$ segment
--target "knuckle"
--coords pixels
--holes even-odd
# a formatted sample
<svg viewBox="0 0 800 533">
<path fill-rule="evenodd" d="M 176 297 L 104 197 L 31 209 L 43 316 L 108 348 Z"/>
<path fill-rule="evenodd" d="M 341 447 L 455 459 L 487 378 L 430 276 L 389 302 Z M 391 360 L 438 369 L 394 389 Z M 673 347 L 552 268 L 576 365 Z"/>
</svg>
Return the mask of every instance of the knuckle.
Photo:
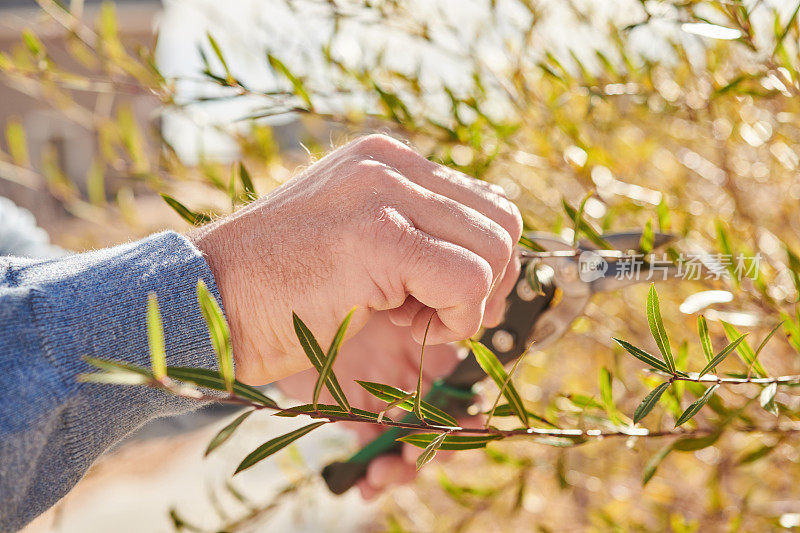
<svg viewBox="0 0 800 533">
<path fill-rule="evenodd" d="M 386 134 L 375 133 L 364 136 L 354 142 L 354 147 L 360 154 L 369 155 L 376 153 L 384 153 L 390 151 L 401 149 L 406 149 L 406 145 Z"/>
<path fill-rule="evenodd" d="M 465 297 L 471 301 L 482 301 L 487 297 L 491 289 L 493 278 L 492 269 L 488 262 L 484 260 L 477 260 L 472 262 L 464 272 L 464 282 Z"/>
</svg>

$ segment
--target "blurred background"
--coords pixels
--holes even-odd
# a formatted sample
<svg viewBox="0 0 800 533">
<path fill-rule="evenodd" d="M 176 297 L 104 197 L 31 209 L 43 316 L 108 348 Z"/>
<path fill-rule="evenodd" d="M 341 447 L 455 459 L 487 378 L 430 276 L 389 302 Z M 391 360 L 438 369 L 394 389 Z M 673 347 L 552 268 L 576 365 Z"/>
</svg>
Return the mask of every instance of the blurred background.
<svg viewBox="0 0 800 533">
<path fill-rule="evenodd" d="M 4 0 L 0 10 L 0 195 L 31 212 L 55 245 L 74 252 L 115 244 L 167 228 L 187 230 L 196 214 L 222 215 L 249 201 L 240 179 L 240 161 L 264 195 L 324 153 L 364 132 L 381 131 L 408 141 L 431 159 L 502 186 L 522 210 L 528 229 L 553 232 L 571 241 L 574 231 L 561 200 L 575 206 L 592 190 L 584 215 L 598 231 L 641 230 L 645 225 L 680 236 L 672 254 L 703 253 L 759 257 L 752 279 L 708 279 L 659 285 L 666 327 L 683 368 L 696 371 L 705 364 L 695 326 L 699 312 L 708 318 L 715 347 L 726 345 L 721 319 L 748 333 L 753 347 L 782 319 L 783 327 L 759 357 L 771 375 L 800 374 L 800 259 L 800 173 L 799 3 L 794 0 L 585 1 L 577 0 L 171 0 Z M 677 446 L 675 437 L 598 441 L 566 449 L 515 439 L 428 465 L 412 485 L 399 487 L 368 504 L 353 491 L 340 498 L 328 494 L 314 472 L 355 448 L 349 433 L 327 427 L 231 481 L 230 472 L 249 450 L 295 423 L 258 413 L 214 457 L 201 458 L 207 442 L 234 414 L 222 409 L 152 424 L 105 456 L 68 497 L 26 531 L 417 531 L 596 530 L 751 531 L 800 528 L 797 436 L 753 431 L 751 427 L 790 427 L 799 417 L 800 402 L 792 387 L 781 388 L 770 405 L 760 406 L 758 385 L 722 389 L 690 425 L 716 428 L 713 439 Z M 611 413 L 628 417 L 657 380 L 614 345 L 612 334 L 654 351 L 644 312 L 646 285 L 596 297 L 560 343 L 528 356 L 514 378 L 529 408 L 567 427 L 605 427 Z M 644 426 L 669 431 L 680 412 L 704 390 L 686 385 L 666 393 Z M 612 405 L 600 396 L 599 375 L 605 367 L 612 376 Z M 185 207 L 183 219 L 161 199 L 164 193 Z M 737 373 L 747 369 L 732 357 L 720 369 Z"/>
</svg>

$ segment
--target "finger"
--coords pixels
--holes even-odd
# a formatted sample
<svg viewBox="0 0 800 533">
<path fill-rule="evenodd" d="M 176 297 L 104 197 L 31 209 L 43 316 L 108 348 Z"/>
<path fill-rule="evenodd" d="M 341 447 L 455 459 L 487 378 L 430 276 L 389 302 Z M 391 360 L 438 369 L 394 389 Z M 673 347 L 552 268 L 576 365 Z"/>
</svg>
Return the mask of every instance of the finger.
<svg viewBox="0 0 800 533">
<path fill-rule="evenodd" d="M 417 228 L 405 217 L 396 211 L 387 210 L 382 225 L 383 234 L 377 240 L 383 248 L 378 251 L 391 259 L 378 266 L 384 270 L 373 274 L 381 279 L 396 280 L 393 284 L 401 286 L 405 292 L 436 312 L 431 324 L 428 340 L 431 344 L 449 342 L 469 337 L 477 332 L 482 321 L 485 301 L 489 294 L 492 282 L 492 271 L 487 261 L 473 252 L 450 242 L 432 236 Z M 422 342 L 427 319 L 422 323 L 415 318 L 412 322 L 412 337 L 418 342 Z M 376 262 L 364 260 L 365 265 Z"/>
<path fill-rule="evenodd" d="M 387 167 L 385 171 L 395 176 L 395 190 L 389 193 L 398 204 L 401 210 L 417 228 L 433 236 L 465 248 L 477 254 L 486 260 L 492 269 L 493 283 L 497 281 L 508 263 L 514 249 L 515 241 L 504 227 L 479 212 L 448 197 L 429 191 Z"/>
<path fill-rule="evenodd" d="M 495 284 L 487 302 L 484 317 L 483 325 L 487 327 L 495 327 L 501 322 L 505 313 L 507 305 L 507 298 L 516 285 L 521 271 L 521 265 L 519 257 L 513 257 L 499 283 Z"/>
<path fill-rule="evenodd" d="M 388 311 L 390 320 L 394 325 L 404 327 L 411 326 L 414 316 L 422 309 L 427 307 L 412 296 L 408 296 L 402 305 L 399 307 Z"/>
<path fill-rule="evenodd" d="M 472 178 L 454 169 L 429 161 L 401 142 L 386 136 L 370 136 L 363 139 L 359 148 L 366 155 L 393 167 L 412 181 L 433 192 L 450 198 L 479 212 L 503 226 L 516 244 L 522 233 L 522 220 L 518 208 L 505 197 L 505 193 L 501 187 Z"/>
</svg>

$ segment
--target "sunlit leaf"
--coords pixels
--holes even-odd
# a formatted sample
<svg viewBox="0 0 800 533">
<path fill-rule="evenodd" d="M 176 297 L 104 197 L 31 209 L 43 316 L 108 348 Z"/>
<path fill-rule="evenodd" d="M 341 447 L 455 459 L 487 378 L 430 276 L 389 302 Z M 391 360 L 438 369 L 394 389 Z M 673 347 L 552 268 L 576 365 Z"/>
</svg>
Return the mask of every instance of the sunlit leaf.
<svg viewBox="0 0 800 533">
<path fill-rule="evenodd" d="M 703 351 L 708 363 L 714 358 L 713 350 L 706 319 L 703 315 L 699 315 L 697 320 L 698 322 L 698 330 Z"/>
<path fill-rule="evenodd" d="M 684 452 L 691 452 L 706 448 L 716 443 L 719 439 L 721 432 L 718 431 L 701 437 L 686 437 L 676 440 L 672 445 L 673 450 Z"/>
<path fill-rule="evenodd" d="M 160 380 L 166 377 L 166 356 L 163 326 L 155 292 L 148 295 L 147 312 L 147 330 L 152 372 L 155 379 Z"/>
<path fill-rule="evenodd" d="M 670 386 L 670 382 L 664 382 L 657 386 L 654 390 L 649 393 L 635 410 L 633 418 L 634 423 L 637 423 L 649 414 L 653 408 L 658 402 L 663 394 Z"/>
<path fill-rule="evenodd" d="M 639 250 L 645 255 L 649 254 L 653 249 L 655 241 L 655 233 L 653 227 L 652 219 L 648 219 L 645 225 L 640 239 L 639 246 Z"/>
<path fill-rule="evenodd" d="M 318 373 L 322 371 L 324 365 L 325 357 L 319 344 L 311 332 L 299 317 L 293 312 L 292 314 L 294 327 L 297 337 L 305 353 Z M 326 386 L 336 402 L 343 408 L 349 411 L 350 407 L 349 403 L 334 374 L 328 373 L 325 380 Z"/>
<path fill-rule="evenodd" d="M 672 373 L 669 367 L 661 360 L 637 347 L 634 346 L 627 342 L 617 338 L 612 338 L 616 342 L 632 355 L 651 367 L 666 373 Z"/>
<path fill-rule="evenodd" d="M 647 300 L 647 316 L 650 329 L 653 337 L 671 373 L 675 373 L 675 366 L 674 359 L 668 338 L 663 323 L 660 311 L 659 299 L 653 283 L 651 284 Z"/>
<path fill-rule="evenodd" d="M 684 411 L 675 424 L 675 428 L 679 426 L 693 418 L 708 401 L 719 386 L 719 384 L 714 384 L 708 388 L 700 398 L 694 402 Z"/>
<path fill-rule="evenodd" d="M 185 206 L 170 196 L 162 193 L 161 196 L 166 203 L 179 215 L 185 220 L 191 224 L 196 226 L 211 222 L 211 217 L 203 213 L 195 212 L 191 211 Z"/>
<path fill-rule="evenodd" d="M 545 293 L 543 289 L 542 284 L 539 279 L 537 274 L 539 263 L 535 261 L 530 261 L 527 266 L 525 272 L 527 281 L 529 285 L 535 294 L 540 295 L 544 295 Z"/>
<path fill-rule="evenodd" d="M 578 211 L 567 203 L 565 199 L 562 198 L 562 206 L 568 217 L 576 223 L 576 231 L 582 232 L 591 242 L 603 249 L 613 249 L 610 243 L 601 237 L 599 233 L 590 225 L 584 220 L 582 216 L 578 217 Z"/>
<path fill-rule="evenodd" d="M 747 334 L 744 334 L 729 344 L 714 357 L 708 363 L 698 374 L 698 378 L 701 377 L 707 373 L 713 371 L 733 350 L 737 348 L 740 343 L 743 342 Z"/>
<path fill-rule="evenodd" d="M 612 376 L 610 372 L 605 366 L 600 369 L 600 394 L 605 409 L 611 421 L 615 424 L 620 425 L 621 421 L 617 410 L 614 404 L 612 392 Z"/>
<path fill-rule="evenodd" d="M 294 93 L 304 101 L 308 109 L 313 109 L 312 100 L 301 79 L 292 73 L 283 62 L 273 55 L 268 53 L 267 58 L 271 67 L 283 75 L 291 84 L 294 90 Z"/>
<path fill-rule="evenodd" d="M 351 407 L 349 412 L 337 405 L 317 404 L 316 409 L 313 404 L 305 404 L 296 406 L 274 413 L 274 416 L 285 417 L 294 417 L 302 415 L 305 413 L 312 413 L 316 412 L 324 416 L 339 417 L 346 417 L 352 415 L 362 418 L 377 421 L 380 415 L 373 412 Z M 389 417 L 383 415 L 382 419 L 391 422 Z"/>
<path fill-rule="evenodd" d="M 757 361 L 755 353 L 745 339 L 737 347 L 737 351 L 743 361 L 748 368 L 752 366 L 752 370 L 760 377 L 766 377 L 767 375 L 765 370 L 759 361 Z M 741 333 L 732 325 L 726 322 L 721 321 L 724 330 L 729 340 L 732 341 L 741 336 Z"/>
<path fill-rule="evenodd" d="M 777 393 L 777 383 L 771 383 L 762 389 L 759 398 L 759 402 L 762 408 L 778 417 L 779 412 L 774 400 Z"/>
<path fill-rule="evenodd" d="M 660 464 L 672 450 L 671 444 L 663 447 L 646 463 L 643 471 L 642 486 L 646 485 L 651 480 Z"/>
<path fill-rule="evenodd" d="M 9 152 L 14 163 L 15 164 L 22 167 L 28 167 L 30 162 L 25 130 L 21 122 L 14 120 L 8 120 L 6 123 L 6 129 L 5 133 Z"/>
<path fill-rule="evenodd" d="M 226 383 L 216 370 L 191 367 L 175 367 L 169 366 L 167 369 L 167 375 L 169 378 L 194 384 L 198 386 L 210 389 L 222 391 L 227 391 Z M 255 388 L 237 381 L 233 382 L 233 391 L 236 396 L 246 399 L 264 406 L 276 409 L 279 408 L 276 402 L 259 391 Z"/>
<path fill-rule="evenodd" d="M 531 239 L 524 235 L 520 236 L 519 244 L 522 246 L 532 251 L 538 252 L 542 252 L 546 251 L 545 248 L 540 245 Z"/>
<path fill-rule="evenodd" d="M 481 435 L 477 436 L 455 435 L 448 435 L 444 440 L 439 449 L 444 450 L 465 450 L 481 448 L 485 447 L 487 443 L 502 438 L 497 435 Z M 435 439 L 441 434 L 437 433 L 416 433 L 402 437 L 396 440 L 421 448 L 426 448 Z"/>
<path fill-rule="evenodd" d="M 431 441 L 420 455 L 416 458 L 416 468 L 418 472 L 422 467 L 433 459 L 444 440 L 449 435 L 446 433 L 441 433 L 440 435 L 433 439 Z"/>
<path fill-rule="evenodd" d="M 356 380 L 356 382 L 371 394 L 381 400 L 387 402 L 393 402 L 397 400 L 414 394 L 398 388 L 378 383 Z M 434 424 L 451 427 L 458 427 L 457 421 L 451 416 L 428 402 L 422 401 L 420 407 L 424 419 Z M 408 398 L 397 404 L 397 407 L 406 411 L 413 412 L 414 402 L 412 398 Z"/>
<path fill-rule="evenodd" d="M 779 328 L 784 324 L 784 321 L 781 321 L 774 327 L 762 341 L 759 345 L 754 354 L 753 358 L 753 362 L 749 366 L 747 375 L 749 378 L 752 372 L 753 366 L 758 360 L 760 354 L 768 342 Z"/>
<path fill-rule="evenodd" d="M 249 203 L 258 199 L 258 195 L 250 175 L 243 163 L 240 163 L 239 168 L 239 173 L 245 196 L 247 203 Z"/>
<path fill-rule="evenodd" d="M 215 38 L 210 33 L 206 33 L 207 39 L 215 55 L 220 62 L 224 69 L 228 80 L 231 80 L 232 78 L 231 72 L 220 47 Z"/>
<path fill-rule="evenodd" d="M 334 363 L 338 355 L 340 347 L 344 339 L 347 328 L 351 320 L 355 308 L 352 308 L 340 325 L 330 345 L 326 355 L 325 360 L 320 370 L 314 387 L 312 404 L 316 406 L 318 403 L 319 397 L 322 390 L 323 384 L 327 382 L 329 376 L 333 374 L 332 369 Z M 339 405 L 344 409 L 349 410 L 349 405 Z"/>
<path fill-rule="evenodd" d="M 257 448 L 252 452 L 239 464 L 234 473 L 236 474 L 254 465 L 278 451 L 284 448 L 293 442 L 317 428 L 328 422 L 316 422 L 300 428 L 266 442 Z"/>
<path fill-rule="evenodd" d="M 470 345 L 475 358 L 484 371 L 489 375 L 498 387 L 503 395 L 514 410 L 518 417 L 525 427 L 529 427 L 529 423 L 526 410 L 520 396 L 502 365 L 493 352 L 479 342 L 470 340 Z"/>
<path fill-rule="evenodd" d="M 248 418 L 255 410 L 249 410 L 242 413 L 231 422 L 218 432 L 208 445 L 204 455 L 207 456 L 218 447 L 227 441 L 246 418 Z"/>
<path fill-rule="evenodd" d="M 216 299 L 209 291 L 203 280 L 199 279 L 197 285 L 197 296 L 199 305 L 207 326 L 214 350 L 217 356 L 218 366 L 221 376 L 225 383 L 225 387 L 228 392 L 233 393 L 234 371 L 232 349 L 229 327 L 222 311 Z"/>
</svg>

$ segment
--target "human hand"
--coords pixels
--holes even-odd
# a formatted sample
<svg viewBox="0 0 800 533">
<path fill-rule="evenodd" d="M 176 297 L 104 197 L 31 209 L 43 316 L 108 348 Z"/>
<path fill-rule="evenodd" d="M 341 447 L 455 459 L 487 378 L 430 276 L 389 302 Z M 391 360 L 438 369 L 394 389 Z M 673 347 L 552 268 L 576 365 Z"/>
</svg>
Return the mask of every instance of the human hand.
<svg viewBox="0 0 800 533">
<path fill-rule="evenodd" d="M 387 405 L 370 394 L 356 383 L 356 379 L 391 384 L 408 391 L 415 390 L 419 371 L 420 345 L 412 339 L 410 328 L 393 324 L 387 311 L 374 313 L 365 326 L 357 334 L 342 345 L 335 364 L 335 371 L 345 393 L 353 405 L 377 413 Z M 364 498 L 371 498 L 390 486 L 411 481 L 416 475 L 416 458 L 423 450 L 404 443 L 401 455 L 388 454 L 377 457 L 369 465 L 366 476 L 357 483 Z M 458 362 L 456 346 L 450 344 L 426 346 L 423 368 L 423 387 L 426 391 L 434 380 L 450 373 Z M 312 395 L 317 376 L 316 370 L 310 369 L 279 381 L 275 384 L 286 394 L 306 402 Z M 378 425 L 362 423 L 345 423 L 344 425 L 356 433 L 359 445 L 364 445 L 376 438 L 384 429 Z M 396 409 L 387 415 L 397 419 L 407 413 Z M 332 403 L 331 395 L 324 389 L 321 402 Z M 439 451 L 437 461 L 451 453 Z M 460 420 L 461 425 L 469 425 L 469 421 Z"/>
<path fill-rule="evenodd" d="M 425 159 L 404 144 L 383 135 L 369 135 L 336 150 L 275 191 L 238 212 L 206 226 L 188 235 L 207 259 L 216 280 L 231 329 L 237 379 L 249 384 L 265 384 L 308 368 L 310 364 L 296 339 L 290 314 L 295 311 L 324 346 L 330 342 L 342 318 L 355 306 L 349 334 L 357 332 L 376 311 L 387 310 L 393 324 L 410 327 L 413 339 L 421 343 L 430 315 L 429 345 L 470 337 L 482 326 L 497 324 L 503 315 L 505 298 L 516 281 L 521 264 L 512 251 L 522 232 L 521 214 L 500 189 Z"/>
</svg>

